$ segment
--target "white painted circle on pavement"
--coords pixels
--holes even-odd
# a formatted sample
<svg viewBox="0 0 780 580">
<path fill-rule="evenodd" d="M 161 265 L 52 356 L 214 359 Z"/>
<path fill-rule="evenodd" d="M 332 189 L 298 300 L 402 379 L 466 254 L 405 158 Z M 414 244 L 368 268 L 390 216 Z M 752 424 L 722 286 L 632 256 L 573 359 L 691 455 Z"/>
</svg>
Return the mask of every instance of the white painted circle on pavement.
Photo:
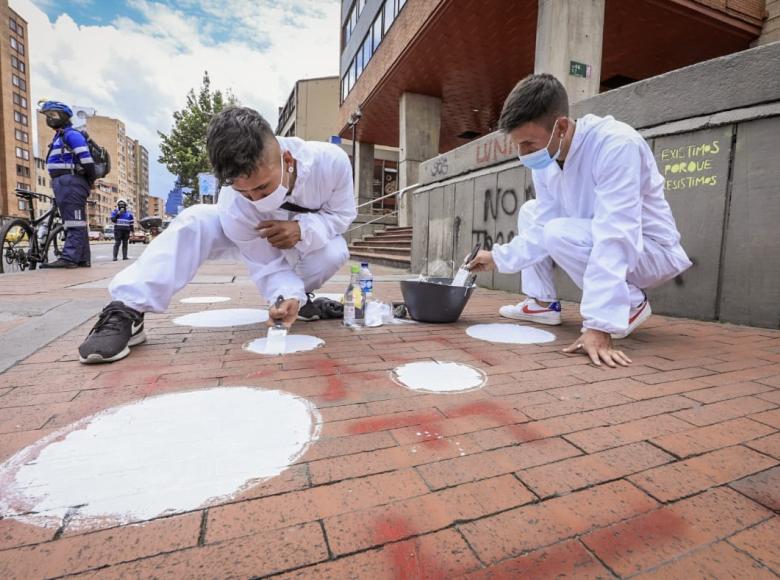
<svg viewBox="0 0 780 580">
<path fill-rule="evenodd" d="M 266 322 L 269 317 L 267 310 L 259 309 L 221 309 L 211 310 L 188 314 L 174 319 L 173 323 L 178 325 L 209 328 L 247 325 Z"/>
<path fill-rule="evenodd" d="M 474 338 L 495 343 L 518 344 L 533 344 L 551 342 L 555 340 L 556 336 L 549 332 L 536 328 L 517 324 L 505 323 L 495 323 L 491 324 L 479 324 L 468 327 L 466 331 L 468 335 Z"/>
<path fill-rule="evenodd" d="M 69 511 L 71 524 L 109 525 L 149 519 L 165 514 L 192 510 L 221 501 L 260 481 L 277 475 L 298 459 L 319 435 L 321 420 L 314 406 L 307 401 L 282 391 L 245 387 L 223 387 L 163 395 L 107 410 L 79 421 L 22 450 L 0 466 L 0 515 L 43 526 L 58 526 Z"/>
<path fill-rule="evenodd" d="M 323 340 L 317 337 L 305 335 L 287 335 L 285 338 L 285 352 L 281 354 L 287 354 L 313 350 L 325 344 Z M 266 354 L 265 350 L 267 341 L 267 337 L 263 337 L 248 342 L 243 345 L 244 350 L 258 354 Z M 268 355 L 271 356 L 278 356 L 276 355 Z"/>
<path fill-rule="evenodd" d="M 194 296 L 192 297 L 183 298 L 179 301 L 182 303 L 189 304 L 206 304 L 215 303 L 226 302 L 231 300 L 231 298 L 222 296 Z"/>
<path fill-rule="evenodd" d="M 481 388 L 486 382 L 486 377 L 483 371 L 467 364 L 451 362 L 427 361 L 406 364 L 396 368 L 392 372 L 392 378 L 400 385 L 416 391 L 442 393 L 461 392 Z"/>
</svg>

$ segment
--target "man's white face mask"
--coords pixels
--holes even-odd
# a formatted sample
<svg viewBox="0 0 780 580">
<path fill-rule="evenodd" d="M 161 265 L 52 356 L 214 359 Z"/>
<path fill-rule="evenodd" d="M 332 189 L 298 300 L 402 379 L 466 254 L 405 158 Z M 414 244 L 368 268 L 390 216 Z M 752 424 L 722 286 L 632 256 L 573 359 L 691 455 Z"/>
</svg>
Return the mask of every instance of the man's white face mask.
<svg viewBox="0 0 780 580">
<path fill-rule="evenodd" d="M 280 184 L 273 192 L 261 199 L 256 201 L 248 200 L 259 212 L 269 212 L 278 209 L 283 203 L 289 189 L 284 183 L 284 177 L 286 172 L 288 175 L 288 186 L 290 179 L 289 175 L 293 172 L 293 166 L 289 167 L 287 172 L 284 171 L 284 164 L 283 155 L 280 151 L 281 173 Z"/>
</svg>

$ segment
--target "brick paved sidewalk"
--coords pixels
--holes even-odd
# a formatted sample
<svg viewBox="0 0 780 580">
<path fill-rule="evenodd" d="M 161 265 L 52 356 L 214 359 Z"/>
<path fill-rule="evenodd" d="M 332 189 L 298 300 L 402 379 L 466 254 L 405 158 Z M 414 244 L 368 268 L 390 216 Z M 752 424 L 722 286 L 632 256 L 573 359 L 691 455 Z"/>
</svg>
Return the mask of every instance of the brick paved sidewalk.
<svg viewBox="0 0 780 580">
<path fill-rule="evenodd" d="M 148 342 L 118 364 L 80 366 L 75 349 L 94 321 L 86 322 L 0 375 L 0 460 L 49 433 L 109 407 L 160 394 L 208 387 L 244 385 L 286 390 L 317 405 L 323 420 L 321 436 L 293 467 L 220 505 L 109 529 L 73 529 L 65 519 L 58 528 L 41 528 L 9 519 L 0 520 L 0 577 L 39 578 L 74 574 L 102 578 L 210 578 L 279 575 L 286 578 L 484 578 L 611 577 L 615 576 L 776 578 L 780 566 L 780 332 L 655 316 L 622 345 L 635 362 L 629 369 L 605 370 L 559 351 L 580 333 L 576 305 L 564 304 L 564 326 L 553 328 L 557 341 L 542 345 L 491 345 L 465 335 L 468 324 L 499 321 L 498 307 L 517 298 L 498 291 L 478 290 L 457 325 L 393 325 L 356 334 L 334 321 L 298 325 L 295 332 L 320 336 L 327 344 L 315 352 L 267 358 L 243 352 L 241 344 L 262 334 L 262 326 L 209 330 L 172 325 L 174 316 L 207 308 L 258 306 L 254 287 L 240 281 L 232 284 L 188 286 L 165 315 L 147 315 Z M 421 360 L 462 361 L 482 369 L 489 379 L 484 389 L 460 394 L 416 394 L 393 383 L 388 372 L 401 363 Z M 14 279 L 0 277 L 0 294 L 12 301 L 31 291 L 39 298 L 106 297 L 104 288 L 74 288 L 72 284 L 109 276 L 118 268 L 107 265 L 87 271 L 35 273 Z M 207 306 L 178 304 L 181 295 L 226 294 L 233 302 Z M 398 282 L 377 282 L 380 294 L 399 299 Z M 11 341 L 18 322 L 0 322 L 1 341 Z M 222 274 L 235 271 L 229 264 L 207 264 L 201 273 Z M 324 290 L 340 291 L 341 281 Z"/>
</svg>

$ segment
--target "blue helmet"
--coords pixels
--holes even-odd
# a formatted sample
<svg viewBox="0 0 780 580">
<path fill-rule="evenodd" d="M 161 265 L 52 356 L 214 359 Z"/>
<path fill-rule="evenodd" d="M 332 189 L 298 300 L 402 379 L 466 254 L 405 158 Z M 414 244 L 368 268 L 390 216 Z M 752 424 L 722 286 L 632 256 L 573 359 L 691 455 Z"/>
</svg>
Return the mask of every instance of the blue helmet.
<svg viewBox="0 0 780 580">
<path fill-rule="evenodd" d="M 40 107 L 40 111 L 44 113 L 51 111 L 59 111 L 65 113 L 69 117 L 73 117 L 73 112 L 70 107 L 63 103 L 58 101 L 45 101 Z"/>
</svg>

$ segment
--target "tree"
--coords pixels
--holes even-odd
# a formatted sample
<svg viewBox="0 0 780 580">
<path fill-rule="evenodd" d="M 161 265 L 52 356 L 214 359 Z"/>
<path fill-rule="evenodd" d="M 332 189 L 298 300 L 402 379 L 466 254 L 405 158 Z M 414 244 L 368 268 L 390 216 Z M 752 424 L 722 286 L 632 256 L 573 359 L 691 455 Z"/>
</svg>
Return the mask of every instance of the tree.
<svg viewBox="0 0 780 580">
<path fill-rule="evenodd" d="M 173 113 L 174 123 L 170 136 L 158 131 L 161 141 L 161 154 L 158 160 L 173 174 L 177 176 L 178 182 L 181 186 L 192 188 L 192 197 L 199 197 L 197 173 L 211 171 L 206 148 L 206 135 L 208 124 L 213 116 L 228 106 L 239 104 L 234 95 L 229 90 L 224 97 L 220 90 L 211 92 L 210 79 L 207 71 L 205 71 L 199 93 L 196 95 L 194 89 L 188 91 L 185 108 Z"/>
</svg>

